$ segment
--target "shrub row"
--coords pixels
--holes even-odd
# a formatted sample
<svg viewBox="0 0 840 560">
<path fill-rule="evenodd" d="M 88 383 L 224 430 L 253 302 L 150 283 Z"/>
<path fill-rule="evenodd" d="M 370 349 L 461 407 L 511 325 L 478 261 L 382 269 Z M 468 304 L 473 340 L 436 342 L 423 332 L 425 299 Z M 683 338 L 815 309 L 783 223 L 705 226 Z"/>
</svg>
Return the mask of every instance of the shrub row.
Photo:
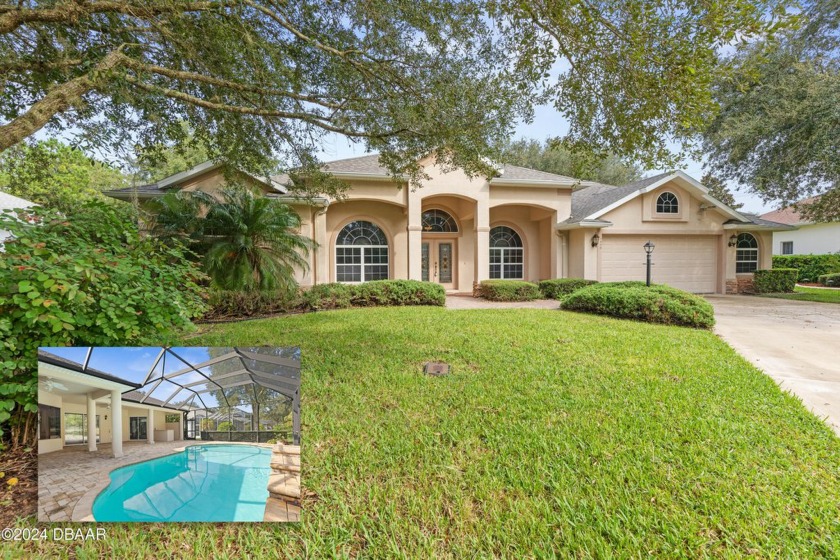
<svg viewBox="0 0 840 560">
<path fill-rule="evenodd" d="M 753 280 L 756 293 L 772 293 L 793 292 L 798 278 L 799 270 L 792 268 L 776 268 L 768 270 L 764 269 L 755 271 Z"/>
<path fill-rule="evenodd" d="M 211 292 L 209 302 L 211 309 L 203 318 L 212 319 L 258 316 L 297 311 L 310 311 L 372 306 L 432 305 L 441 306 L 445 305 L 445 292 L 442 286 L 433 283 L 405 280 L 385 280 L 354 284 L 320 284 L 300 293 L 291 293 L 283 291 L 266 291 L 244 292 L 218 290 Z"/>
<path fill-rule="evenodd" d="M 487 280 L 480 283 L 479 295 L 484 298 L 491 301 L 529 301 L 541 298 L 541 293 L 538 285 L 530 282 L 515 280 Z"/>
<path fill-rule="evenodd" d="M 539 282 L 539 288 L 543 296 L 548 299 L 558 299 L 574 292 L 584 287 L 597 283 L 596 281 L 576 278 L 563 278 L 559 279 L 544 280 Z"/>
<path fill-rule="evenodd" d="M 702 328 L 711 328 L 714 324 L 714 312 L 711 304 L 699 296 L 663 285 L 652 285 L 648 287 L 642 282 L 618 282 L 597 284 L 585 287 L 567 296 L 561 304 L 564 309 L 637 320 L 654 323 Z"/>
<path fill-rule="evenodd" d="M 840 273 L 840 254 L 834 253 L 835 254 L 815 255 L 777 255 L 773 256 L 773 268 L 782 268 L 799 269 L 797 282 L 816 282 L 819 276 L 834 273 Z"/>
<path fill-rule="evenodd" d="M 334 283 L 317 285 L 302 294 L 302 309 L 307 310 L 325 310 L 351 307 L 424 305 L 439 306 L 445 305 L 445 289 L 438 284 L 413 280 L 382 280 L 355 284 L 344 284 Z"/>
<path fill-rule="evenodd" d="M 832 287 L 840 287 L 840 273 L 833 273 L 829 274 L 825 274 L 818 277 L 819 283 L 825 286 Z"/>
</svg>

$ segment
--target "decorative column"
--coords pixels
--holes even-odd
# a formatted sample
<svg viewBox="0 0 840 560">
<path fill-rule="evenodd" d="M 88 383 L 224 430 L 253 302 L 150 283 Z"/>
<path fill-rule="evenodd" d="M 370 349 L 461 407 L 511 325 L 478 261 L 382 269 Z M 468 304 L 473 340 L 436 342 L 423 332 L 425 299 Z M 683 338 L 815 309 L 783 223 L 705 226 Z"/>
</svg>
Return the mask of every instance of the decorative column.
<svg viewBox="0 0 840 560">
<path fill-rule="evenodd" d="M 490 230 L 489 223 L 489 201 L 485 199 L 479 199 L 476 203 L 476 212 L 475 216 L 476 232 L 476 243 L 475 262 L 476 266 L 475 275 L 475 284 L 480 283 L 481 281 L 489 279 L 489 234 Z"/>
<path fill-rule="evenodd" d="M 87 436 L 88 440 L 88 448 L 89 452 L 93 452 L 97 450 L 96 439 L 96 402 L 89 393 L 87 395 L 87 410 L 88 432 Z"/>
<path fill-rule="evenodd" d="M 123 450 L 122 445 L 123 441 L 122 432 L 122 408 L 121 393 L 118 389 L 111 391 L 111 408 L 112 430 L 112 454 L 115 459 L 123 456 Z"/>
<path fill-rule="evenodd" d="M 147 440 L 149 444 L 155 444 L 154 437 L 154 409 L 147 409 Z"/>
<path fill-rule="evenodd" d="M 412 280 L 422 280 L 422 200 L 419 193 L 411 190 L 411 186 L 406 186 L 407 192 L 407 231 L 408 245 L 407 249 L 408 263 L 408 278 Z"/>
<path fill-rule="evenodd" d="M 314 252 L 314 266 L 315 270 L 313 279 L 315 284 L 322 284 L 329 283 L 329 259 L 330 251 L 329 242 L 327 234 L 326 217 L 327 207 L 316 210 L 313 214 L 314 239 L 318 245 Z"/>
</svg>

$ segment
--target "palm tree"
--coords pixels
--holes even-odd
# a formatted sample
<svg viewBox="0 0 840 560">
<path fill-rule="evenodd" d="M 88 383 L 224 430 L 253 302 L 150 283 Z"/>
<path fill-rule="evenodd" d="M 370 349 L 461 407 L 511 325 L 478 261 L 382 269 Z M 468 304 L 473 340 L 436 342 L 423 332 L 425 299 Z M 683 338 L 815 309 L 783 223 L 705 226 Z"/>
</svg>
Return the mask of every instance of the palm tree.
<svg viewBox="0 0 840 560">
<path fill-rule="evenodd" d="M 315 245 L 313 241 L 297 232 L 301 224 L 299 216 L 287 205 L 263 196 L 256 196 L 249 190 L 239 187 L 230 187 L 221 191 L 218 197 L 201 192 L 171 194 L 162 197 L 152 210 L 157 211 L 153 231 L 163 237 L 187 239 L 194 251 L 201 256 L 204 268 L 216 287 L 226 290 L 248 291 L 285 289 L 289 290 L 296 287 L 294 272 L 296 268 L 306 270 L 308 266 L 306 256 Z"/>
</svg>

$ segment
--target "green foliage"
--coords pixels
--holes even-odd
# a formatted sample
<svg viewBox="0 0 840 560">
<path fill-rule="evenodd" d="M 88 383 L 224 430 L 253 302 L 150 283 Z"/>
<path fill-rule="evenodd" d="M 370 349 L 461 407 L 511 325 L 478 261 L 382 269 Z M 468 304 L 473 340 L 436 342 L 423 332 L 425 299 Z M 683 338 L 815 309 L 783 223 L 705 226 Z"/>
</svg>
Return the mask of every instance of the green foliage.
<svg viewBox="0 0 840 560">
<path fill-rule="evenodd" d="M 304 308 L 315 311 L 319 310 L 340 309 L 351 307 L 351 285 L 338 283 L 317 284 L 302 294 Z"/>
<path fill-rule="evenodd" d="M 803 286 L 796 286 L 794 293 L 782 293 L 758 294 L 763 297 L 768 297 L 778 299 L 782 299 L 802 301 L 809 301 L 823 303 L 840 304 L 840 290 L 807 287 Z"/>
<path fill-rule="evenodd" d="M 337 309 L 350 307 L 389 306 L 403 306 L 422 305 L 441 306 L 445 305 L 445 290 L 439 284 L 412 280 L 382 280 L 355 284 L 341 284 L 337 283 L 316 285 L 302 295 L 304 309 L 315 310 Z"/>
<path fill-rule="evenodd" d="M 664 285 L 652 285 L 648 287 L 642 282 L 619 282 L 597 284 L 577 290 L 562 301 L 563 309 L 592 313 L 620 318 L 633 319 L 647 322 L 710 329 L 714 324 L 714 312 L 712 306 L 701 297 Z"/>
<path fill-rule="evenodd" d="M 42 207 L 27 210 L 28 221 L 19 219 L 10 212 L 0 213 L 0 228 L 12 232 L 16 239 L 6 241 L 4 258 L 0 261 L 0 338 L 4 358 L 0 363 L 0 393 L 4 398 L 0 403 L 0 422 L 9 418 L 10 402 L 17 402 L 27 412 L 36 412 L 36 356 L 38 346 L 90 345 L 95 346 L 139 345 L 164 340 L 191 327 L 191 319 L 200 315 L 205 308 L 199 283 L 203 275 L 186 257 L 181 246 L 165 246 L 154 239 L 140 235 L 128 212 L 100 201 L 89 201 L 64 215 Z"/>
<path fill-rule="evenodd" d="M 230 431 L 234 429 L 234 427 L 232 423 L 228 421 L 224 421 L 220 423 L 219 423 L 217 427 L 216 426 L 216 431 Z"/>
<path fill-rule="evenodd" d="M 90 158 L 78 149 L 69 146 L 55 139 L 28 144 L 21 144 L 0 154 L 0 188 L 9 193 L 47 207 L 63 211 L 70 211 L 82 202 L 100 197 L 100 190 L 124 187 L 127 181 L 120 171 Z"/>
<path fill-rule="evenodd" d="M 491 301 L 529 301 L 541 298 L 541 293 L 539 288 L 536 284 L 529 282 L 517 280 L 485 280 L 479 284 L 479 296 Z"/>
<path fill-rule="evenodd" d="M 832 273 L 818 276 L 818 282 L 824 286 L 833 287 L 840 287 L 840 273 Z"/>
<path fill-rule="evenodd" d="M 559 299 L 584 287 L 597 283 L 597 281 L 574 278 L 561 278 L 559 279 L 552 279 L 540 281 L 538 285 L 543 297 L 549 299 Z"/>
<path fill-rule="evenodd" d="M 836 272 L 840 272 L 840 253 L 832 253 L 834 254 L 814 255 L 773 255 L 772 260 L 773 268 L 790 268 L 799 270 L 798 282 L 816 282 L 819 276 Z"/>
<path fill-rule="evenodd" d="M 176 423 L 180 421 L 181 415 L 179 414 L 166 414 L 165 417 L 165 422 L 168 423 Z"/>
<path fill-rule="evenodd" d="M 268 315 L 292 311 L 300 307 L 301 301 L 296 292 L 290 292 L 285 290 L 265 291 L 254 291 L 246 292 L 234 290 L 220 290 L 212 289 L 209 295 L 209 311 L 204 315 L 205 319 L 217 319 Z"/>
<path fill-rule="evenodd" d="M 840 129 L 840 121 L 835 115 L 840 103 L 840 13 L 836 1 L 808 2 L 798 16 L 800 25 L 776 36 L 742 43 L 728 62 L 734 67 L 734 75 L 719 82 L 714 92 L 721 109 L 705 131 L 705 143 L 711 165 L 722 177 L 747 186 L 766 201 L 778 201 L 782 207 L 823 192 L 822 197 L 800 206 L 799 211 L 809 221 L 821 222 L 840 219 Z"/>
<path fill-rule="evenodd" d="M 775 269 L 757 270 L 754 273 L 754 288 L 757 293 L 792 293 L 796 285 L 799 272 L 797 269 L 789 268 L 773 268 Z"/>
<path fill-rule="evenodd" d="M 336 2 L 301 0 L 293 6 L 267 0 L 212 2 L 161 1 L 141 10 L 133 1 L 71 2 L 33 1 L 3 9 L 0 15 L 0 47 L 5 95 L 0 96 L 0 113 L 9 124 L 0 126 L 0 152 L 48 125 L 54 130 L 70 129 L 90 145 L 104 147 L 167 145 L 184 137 L 182 122 L 189 121 L 198 140 L 207 144 L 211 159 L 234 163 L 251 172 L 265 174 L 275 153 L 289 161 L 289 167 L 317 168 L 316 154 L 324 136 L 338 132 L 382 155 L 389 170 L 419 177 L 417 159 L 436 150 L 447 162 L 474 172 L 487 171 L 485 159 L 519 121 L 531 118 L 534 103 L 551 103 L 569 124 L 570 143 L 607 148 L 620 156 L 664 164 L 672 161 L 669 145 L 676 141 L 690 142 L 696 129 L 714 115 L 711 81 L 722 73 L 718 49 L 740 39 L 771 35 L 785 14 L 786 0 L 720 0 L 584 2 L 575 3 L 462 0 Z"/>
<path fill-rule="evenodd" d="M 732 193 L 725 182 L 710 172 L 706 172 L 703 176 L 700 181 L 709 191 L 709 195 L 724 203 L 731 208 L 737 210 L 741 208 L 744 204 L 737 203 Z"/>
<path fill-rule="evenodd" d="M 220 198 L 200 191 L 171 193 L 152 201 L 149 206 L 153 216 L 152 232 L 164 240 L 180 239 L 186 241 L 201 258 L 204 269 L 211 278 L 214 286 L 222 290 L 258 291 L 293 290 L 297 287 L 294 271 L 309 269 L 305 256 L 315 244 L 311 239 L 298 233 L 301 224 L 300 217 L 287 205 L 252 192 L 242 187 L 230 186 L 221 191 Z"/>
<path fill-rule="evenodd" d="M 511 142 L 506 142 L 501 148 L 500 162 L 506 163 L 586 180 L 595 181 L 610 185 L 623 185 L 642 178 L 642 171 L 638 166 L 626 164 L 614 155 L 594 153 L 590 150 L 574 151 L 556 140 L 547 139 L 544 144 L 534 139 L 522 139 Z"/>
</svg>

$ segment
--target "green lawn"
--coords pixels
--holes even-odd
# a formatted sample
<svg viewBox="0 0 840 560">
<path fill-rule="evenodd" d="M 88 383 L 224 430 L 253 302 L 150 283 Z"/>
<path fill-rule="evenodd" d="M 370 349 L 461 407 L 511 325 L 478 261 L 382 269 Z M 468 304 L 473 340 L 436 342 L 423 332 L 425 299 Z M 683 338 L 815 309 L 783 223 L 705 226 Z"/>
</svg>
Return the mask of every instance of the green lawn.
<svg viewBox="0 0 840 560">
<path fill-rule="evenodd" d="M 449 311 L 435 307 L 336 311 L 208 327 L 187 343 L 199 345 L 300 345 L 303 349 L 303 483 L 308 492 L 301 526 L 229 525 L 135 527 L 107 524 L 108 540 L 74 545 L 75 557 L 123 556 L 155 558 L 173 554 L 199 558 L 338 556 L 391 557 L 674 557 L 727 556 L 792 557 L 835 556 L 840 548 L 840 438 L 710 332 L 637 323 L 549 310 L 499 310 Z M 427 359 L 451 362 L 453 375 L 430 379 L 419 372 Z M 44 555 L 68 554 L 67 544 L 28 544 L 28 551 Z"/>
<path fill-rule="evenodd" d="M 840 289 L 827 289 L 803 287 L 797 286 L 794 293 L 784 293 L 760 294 L 765 297 L 794 300 L 819 302 L 828 303 L 840 303 Z"/>
</svg>

